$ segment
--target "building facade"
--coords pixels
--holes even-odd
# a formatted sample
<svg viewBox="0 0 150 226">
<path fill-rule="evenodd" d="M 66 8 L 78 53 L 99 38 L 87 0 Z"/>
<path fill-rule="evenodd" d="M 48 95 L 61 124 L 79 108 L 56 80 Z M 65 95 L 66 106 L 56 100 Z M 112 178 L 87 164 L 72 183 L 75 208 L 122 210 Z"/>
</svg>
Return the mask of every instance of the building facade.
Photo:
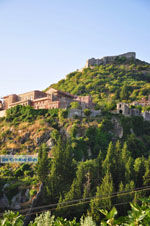
<svg viewBox="0 0 150 226">
<path fill-rule="evenodd" d="M 129 104 L 120 102 L 120 103 L 117 104 L 117 112 L 118 114 L 122 114 L 126 116 L 143 116 L 144 120 L 150 121 L 150 112 L 148 111 L 146 111 L 141 113 L 139 109 L 134 108 L 130 108 L 130 105 Z"/>
<path fill-rule="evenodd" d="M 17 105 L 21 105 L 25 106 L 29 105 L 33 107 L 35 109 L 43 109 L 62 108 L 66 108 L 70 106 L 71 102 L 75 102 L 75 101 L 80 103 L 82 109 L 87 108 L 92 108 L 93 106 L 92 100 L 90 96 L 76 96 L 69 93 L 58 90 L 51 88 L 50 88 L 45 92 L 41 92 L 43 91 L 36 90 L 22 94 L 18 95 L 14 94 L 3 97 L 3 101 L 4 102 L 0 101 L 0 110 L 6 110 Z"/>
</svg>

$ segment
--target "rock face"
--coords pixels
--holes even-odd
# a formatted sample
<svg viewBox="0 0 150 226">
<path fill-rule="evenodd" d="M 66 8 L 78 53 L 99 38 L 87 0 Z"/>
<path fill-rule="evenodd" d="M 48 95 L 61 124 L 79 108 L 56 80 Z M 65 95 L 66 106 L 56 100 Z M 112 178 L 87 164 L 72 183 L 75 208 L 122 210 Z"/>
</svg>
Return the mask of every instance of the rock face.
<svg viewBox="0 0 150 226">
<path fill-rule="evenodd" d="M 109 63 L 113 63 L 118 57 L 118 59 L 124 57 L 128 60 L 132 59 L 135 60 L 136 58 L 136 53 L 134 52 L 129 52 L 127 53 L 115 56 L 107 56 L 100 59 L 96 59 L 94 58 L 88 59 L 86 63 L 85 68 L 87 68 L 91 66 L 100 65 Z"/>
<path fill-rule="evenodd" d="M 42 196 L 43 190 L 43 186 L 44 188 L 43 184 L 41 184 L 39 190 L 39 192 L 37 193 L 35 198 L 33 199 L 31 207 L 25 218 L 24 222 L 24 226 L 27 226 L 31 220 L 32 220 L 35 214 L 32 214 L 35 212 L 39 210 L 40 208 L 40 207 L 38 208 L 37 206 L 40 204 Z M 35 208 L 36 207 L 36 210 Z"/>
<path fill-rule="evenodd" d="M 20 192 L 12 198 L 10 208 L 15 209 L 16 210 L 21 208 L 20 204 L 21 202 L 21 192 Z"/>
<path fill-rule="evenodd" d="M 2 193 L 0 199 L 0 209 L 10 209 L 17 210 L 21 208 L 21 204 L 25 202 L 29 201 L 30 197 L 29 196 L 29 189 L 23 191 L 23 190 L 18 192 L 18 193 L 13 196 L 12 197 L 10 201 L 8 200 L 7 195 L 7 188 L 8 190 L 10 186 L 11 185 L 7 183 L 7 184 L 4 185 L 2 189 Z"/>
<path fill-rule="evenodd" d="M 111 120 L 114 126 L 114 133 L 116 137 L 121 138 L 123 137 L 123 130 L 122 125 L 121 127 L 119 120 L 118 122 L 117 118 L 113 117 L 112 120 Z"/>
<path fill-rule="evenodd" d="M 54 145 L 54 143 L 51 137 L 46 143 L 49 148 L 52 148 Z"/>
<path fill-rule="evenodd" d="M 38 146 L 42 144 L 42 143 L 46 143 L 50 138 L 50 132 L 52 131 L 49 131 L 45 133 L 41 136 L 36 138 L 36 142 Z"/>
<path fill-rule="evenodd" d="M 21 144 L 24 144 L 29 138 L 30 137 L 30 133 L 27 132 L 24 136 L 19 139 L 21 140 L 19 140 Z"/>
<path fill-rule="evenodd" d="M 3 195 L 0 199 L 0 209 L 5 209 L 9 208 L 9 203 L 8 199 L 4 193 Z"/>
</svg>

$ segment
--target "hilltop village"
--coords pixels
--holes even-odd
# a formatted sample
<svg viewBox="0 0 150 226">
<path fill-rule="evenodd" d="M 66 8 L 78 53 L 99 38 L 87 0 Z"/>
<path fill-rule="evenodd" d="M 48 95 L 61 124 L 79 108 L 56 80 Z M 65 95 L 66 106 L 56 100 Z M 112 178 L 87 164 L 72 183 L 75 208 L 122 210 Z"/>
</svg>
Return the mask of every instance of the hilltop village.
<svg viewBox="0 0 150 226">
<path fill-rule="evenodd" d="M 35 109 L 50 109 L 57 108 L 55 109 L 61 108 L 65 109 L 69 107 L 70 107 L 71 103 L 74 102 L 78 102 L 80 106 L 80 110 L 78 109 L 77 109 L 71 113 L 71 116 L 75 114 L 79 115 L 77 116 L 83 116 L 82 111 L 87 108 L 91 109 L 92 116 L 96 116 L 101 110 L 97 111 L 97 113 L 94 109 L 94 105 L 95 106 L 90 95 L 85 96 L 81 96 L 73 95 L 67 92 L 66 92 L 56 89 L 50 87 L 46 92 L 36 90 L 22 94 L 17 95 L 15 94 L 10 95 L 2 97 L 3 101 L 0 101 L 0 117 L 4 117 L 6 110 L 17 105 L 21 105 L 26 106 L 28 105 L 33 107 Z M 136 107 L 137 105 L 142 106 L 150 106 L 150 95 L 147 100 L 143 99 L 138 102 L 134 101 L 132 104 L 122 103 L 123 102 L 117 104 L 117 109 L 115 112 L 119 114 L 122 114 L 126 116 L 143 116 L 144 119 L 149 121 L 150 119 L 150 112 L 148 111 L 142 112 Z M 85 67 L 81 70 L 81 71 L 85 68 L 92 68 L 96 66 L 104 65 L 108 64 L 112 64 L 119 60 L 123 60 L 135 62 L 136 60 L 136 53 L 134 52 L 129 52 L 120 55 L 114 56 L 108 56 L 98 59 L 92 58 L 87 60 Z"/>
<path fill-rule="evenodd" d="M 31 106 L 35 109 L 54 109 L 63 108 L 65 109 L 69 107 L 72 102 L 77 102 L 79 103 L 82 110 L 77 109 L 71 113 L 71 116 L 75 114 L 79 115 L 78 116 L 82 115 L 81 111 L 87 108 L 91 109 L 92 116 L 96 116 L 101 111 L 95 111 L 91 96 L 76 96 L 69 93 L 54 89 L 55 88 L 50 88 L 45 92 L 44 92 L 37 90 L 18 95 L 14 94 L 6 96 L 3 97 L 3 101 L 4 102 L 0 101 L 0 117 L 4 117 L 6 110 L 12 107 L 19 105 L 27 106 L 27 105 Z M 143 116 L 144 119 L 150 121 L 150 113 L 149 111 L 145 111 L 141 113 L 139 109 L 136 108 L 136 106 L 150 106 L 150 94 L 147 101 L 144 97 L 140 102 L 135 101 L 130 104 L 121 102 L 117 104 L 117 109 L 114 113 L 122 114 L 126 116 Z M 135 106 L 135 108 L 131 107 Z"/>
</svg>

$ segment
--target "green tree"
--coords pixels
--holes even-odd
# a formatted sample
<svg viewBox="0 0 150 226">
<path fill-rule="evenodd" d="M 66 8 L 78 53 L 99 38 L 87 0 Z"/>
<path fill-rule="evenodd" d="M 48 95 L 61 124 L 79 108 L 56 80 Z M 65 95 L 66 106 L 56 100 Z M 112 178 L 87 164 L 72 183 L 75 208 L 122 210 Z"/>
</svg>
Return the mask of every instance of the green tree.
<svg viewBox="0 0 150 226">
<path fill-rule="evenodd" d="M 121 89 L 120 94 L 120 98 L 123 100 L 128 100 L 129 96 L 128 86 L 125 84 Z"/>
<path fill-rule="evenodd" d="M 48 155 L 48 146 L 47 148 L 46 144 L 42 144 L 39 150 L 38 159 L 37 172 L 39 180 L 44 184 L 47 182 L 49 171 L 50 169 Z"/>
<path fill-rule="evenodd" d="M 64 203 L 73 200 L 82 199 L 82 198 L 86 200 L 86 198 L 91 196 L 93 195 L 93 191 L 95 191 L 96 187 L 96 183 L 98 167 L 98 162 L 94 160 L 87 160 L 84 162 L 80 162 L 78 165 L 75 178 L 74 179 L 70 189 L 69 192 L 65 194 L 65 197 L 63 201 Z M 77 209 L 76 206 L 70 207 L 65 209 L 61 211 L 61 214 L 66 217 L 72 216 L 81 217 L 81 213 L 86 213 L 86 212 L 88 205 L 89 204 L 84 204 L 84 200 L 83 203 L 83 205 L 81 200 L 81 202 Z"/>
<path fill-rule="evenodd" d="M 122 179 L 120 180 L 124 181 L 125 184 L 129 182 L 132 178 L 133 172 L 133 158 L 132 160 L 131 155 L 128 149 L 127 144 L 128 143 L 124 142 L 123 147 L 121 153 L 121 160 L 124 173 L 124 175 L 122 175 Z"/>
<path fill-rule="evenodd" d="M 145 161 L 144 157 L 139 158 L 141 157 L 137 158 L 136 158 L 134 163 L 134 167 L 135 175 L 134 174 L 135 179 L 136 187 L 142 187 L 143 183 L 143 177 L 145 174 Z"/>
<path fill-rule="evenodd" d="M 97 222 L 100 221 L 99 209 L 103 208 L 109 210 L 111 209 L 112 205 L 112 201 L 111 197 L 110 197 L 114 190 L 112 177 L 110 173 L 106 173 L 106 174 L 102 181 L 101 185 L 97 187 L 97 190 L 95 198 L 91 200 L 90 206 L 91 210 L 91 213 L 94 218 Z"/>
<path fill-rule="evenodd" d="M 109 145 L 106 156 L 102 164 L 103 165 L 103 169 L 105 173 L 110 172 L 108 173 L 113 173 L 114 169 L 115 162 L 114 155 L 114 148 L 112 142 L 110 142 Z"/>
<path fill-rule="evenodd" d="M 84 114 L 86 117 L 90 117 L 91 113 L 91 110 L 89 109 L 84 109 Z"/>
<path fill-rule="evenodd" d="M 23 221 L 24 217 L 20 215 L 19 216 L 19 212 L 15 213 L 15 212 L 8 210 L 10 211 L 5 212 L 3 215 L 3 219 L 0 219 L 0 225 L 7 226 L 23 226 Z"/>
<path fill-rule="evenodd" d="M 51 162 L 51 167 L 49 179 L 49 195 L 50 195 L 52 200 L 54 201 L 58 201 L 59 199 L 60 194 L 64 195 L 64 193 L 68 191 L 73 180 L 75 171 L 75 164 L 73 160 L 73 155 L 71 146 L 68 140 L 68 142 L 67 142 L 60 137 L 59 138 L 54 148 L 53 149 L 53 158 Z"/>
<path fill-rule="evenodd" d="M 81 109 L 81 107 L 79 103 L 80 102 L 73 102 L 70 104 L 72 110 L 73 109 Z"/>
</svg>

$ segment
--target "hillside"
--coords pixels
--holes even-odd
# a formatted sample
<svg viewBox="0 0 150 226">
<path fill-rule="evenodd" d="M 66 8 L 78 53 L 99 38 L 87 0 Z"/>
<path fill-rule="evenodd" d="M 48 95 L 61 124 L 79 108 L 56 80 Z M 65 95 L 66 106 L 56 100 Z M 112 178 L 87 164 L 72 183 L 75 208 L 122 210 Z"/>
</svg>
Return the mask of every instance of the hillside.
<svg viewBox="0 0 150 226">
<path fill-rule="evenodd" d="M 113 109 L 116 102 L 121 101 L 131 102 L 136 100 L 140 100 L 141 98 L 146 97 L 150 94 L 150 64 L 144 62 L 137 59 L 133 62 L 132 60 L 128 61 L 125 59 L 119 59 L 114 62 L 115 63 L 85 68 L 81 71 L 83 72 L 77 71 L 73 72 L 67 75 L 65 79 L 61 80 L 57 83 L 50 86 L 59 90 L 66 91 L 78 95 L 91 95 L 95 104 L 97 109 L 100 108 Z"/>
<path fill-rule="evenodd" d="M 17 106 L 7 110 L 6 117 L 0 118 L 0 155 L 39 154 L 38 164 L 4 164 L 0 163 L 0 212 L 9 209 L 17 210 L 23 215 L 27 215 L 25 219 L 29 223 L 32 211 L 40 213 L 48 209 L 57 217 L 60 216 L 71 220 L 75 217 L 79 220 L 83 214 L 87 214 L 91 215 L 98 225 L 103 217 L 99 210 L 103 208 L 109 211 L 115 204 L 119 216 L 125 216 L 130 208 L 129 202 L 141 204 L 139 199 L 150 196 L 150 122 L 145 120 L 140 116 L 127 117 L 109 110 L 115 109 L 116 103 L 120 101 L 131 102 L 135 100 L 139 100 L 143 97 L 147 98 L 150 93 L 150 65 L 139 60 L 134 62 L 119 59 L 112 64 L 101 65 L 83 69 L 82 72 L 77 71 L 71 73 L 64 79 L 51 86 L 57 89 L 79 95 L 92 95 L 96 109 L 101 109 L 101 113 L 95 117 L 89 115 L 69 117 L 70 108 L 66 109 L 50 109 L 36 110 L 29 106 Z M 120 197 L 121 192 L 125 194 Z M 41 208 L 43 205 L 48 207 Z"/>
</svg>

